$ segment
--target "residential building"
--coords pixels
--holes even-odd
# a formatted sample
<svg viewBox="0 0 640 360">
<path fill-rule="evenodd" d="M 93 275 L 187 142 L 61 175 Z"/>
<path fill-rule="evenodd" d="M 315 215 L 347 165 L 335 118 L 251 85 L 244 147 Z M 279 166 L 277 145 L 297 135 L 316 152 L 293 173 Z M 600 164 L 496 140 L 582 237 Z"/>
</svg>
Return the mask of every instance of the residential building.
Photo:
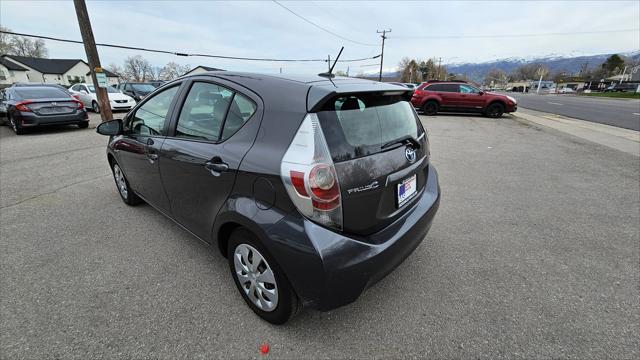
<svg viewBox="0 0 640 360">
<path fill-rule="evenodd" d="M 202 66 L 198 66 L 192 69 L 183 75 L 194 74 L 203 73 L 211 71 L 226 71 L 223 69 L 216 68 L 200 65 Z"/>
<path fill-rule="evenodd" d="M 12 84 L 16 82 L 28 82 L 27 73 L 27 69 L 8 59 L 0 57 L 0 87 L 4 87 Z"/>
<path fill-rule="evenodd" d="M 26 70 L 25 71 L 13 70 L 13 76 L 9 72 L 8 84 L 19 82 L 52 83 L 69 86 L 79 82 L 85 82 L 91 78 L 87 75 L 90 71 L 89 65 L 83 60 L 79 59 L 55 59 L 39 58 L 9 55 L 2 55 L 0 58 L 5 63 L 14 64 Z M 109 84 L 118 83 L 117 75 L 109 72 L 107 73 Z"/>
</svg>

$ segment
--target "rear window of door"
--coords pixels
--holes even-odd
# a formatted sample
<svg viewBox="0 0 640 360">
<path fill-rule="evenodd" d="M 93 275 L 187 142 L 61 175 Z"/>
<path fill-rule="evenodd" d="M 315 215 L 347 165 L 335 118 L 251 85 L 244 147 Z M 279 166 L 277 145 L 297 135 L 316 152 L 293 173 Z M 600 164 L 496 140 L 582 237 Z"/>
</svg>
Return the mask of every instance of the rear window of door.
<svg viewBox="0 0 640 360">
<path fill-rule="evenodd" d="M 244 124 L 256 111 L 256 104 L 243 95 L 227 88 L 212 83 L 202 82 L 195 82 L 189 92 L 180 113 L 176 127 L 175 136 L 217 142 L 226 140 L 241 128 Z"/>
<path fill-rule="evenodd" d="M 422 131 L 410 104 L 399 96 L 384 96 L 373 94 L 364 94 L 339 97 L 327 104 L 323 110 L 318 113 L 319 120 L 333 160 L 337 162 L 363 157 L 383 151 L 382 146 L 387 143 L 408 136 L 417 138 Z"/>
<path fill-rule="evenodd" d="M 165 135 L 163 130 L 166 117 L 171 107 L 172 102 L 180 86 L 174 86 L 159 93 L 150 98 L 140 107 L 136 111 L 131 118 L 131 121 L 129 127 L 134 134 L 150 135 Z"/>
<path fill-rule="evenodd" d="M 432 84 L 434 85 L 429 85 L 425 90 L 431 91 L 442 92 L 458 92 L 458 85 L 456 84 Z"/>
<path fill-rule="evenodd" d="M 195 82 L 191 88 L 184 103 L 179 116 L 176 128 L 175 136 L 196 139 L 215 141 L 219 141 L 222 126 L 234 92 L 214 84 L 201 82 Z"/>
</svg>

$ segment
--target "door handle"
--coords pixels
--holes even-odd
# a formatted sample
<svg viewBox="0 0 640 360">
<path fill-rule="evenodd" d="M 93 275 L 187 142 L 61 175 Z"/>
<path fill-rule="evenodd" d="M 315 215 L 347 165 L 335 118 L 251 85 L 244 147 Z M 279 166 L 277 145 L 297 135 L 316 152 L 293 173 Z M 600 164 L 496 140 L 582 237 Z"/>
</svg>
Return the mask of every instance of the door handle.
<svg viewBox="0 0 640 360">
<path fill-rule="evenodd" d="M 204 167 L 213 175 L 216 176 L 220 176 L 222 172 L 227 171 L 229 168 L 228 164 L 224 163 L 218 158 L 216 162 L 209 161 L 205 163 Z"/>
<path fill-rule="evenodd" d="M 145 148 L 145 154 L 150 163 L 152 163 L 156 160 L 158 159 L 158 155 L 153 148 L 150 147 L 154 145 L 154 141 L 152 138 L 148 138 Z"/>
</svg>

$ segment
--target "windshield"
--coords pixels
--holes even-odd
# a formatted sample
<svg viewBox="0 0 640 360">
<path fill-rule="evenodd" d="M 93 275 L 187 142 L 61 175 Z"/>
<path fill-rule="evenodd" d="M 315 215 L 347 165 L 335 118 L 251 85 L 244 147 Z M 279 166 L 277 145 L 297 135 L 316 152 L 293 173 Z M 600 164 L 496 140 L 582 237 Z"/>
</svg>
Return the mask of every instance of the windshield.
<svg viewBox="0 0 640 360">
<path fill-rule="evenodd" d="M 398 96 L 385 96 L 364 94 L 337 98 L 331 101 L 326 105 L 324 110 L 319 112 L 318 116 L 333 159 L 336 162 L 358 158 L 383 151 L 382 145 L 407 136 L 417 138 L 421 131 L 411 105 Z"/>
<path fill-rule="evenodd" d="M 107 87 L 106 89 L 108 93 L 120 93 L 120 91 L 115 89 L 112 87 Z M 95 87 L 92 85 L 88 85 L 89 91 L 92 93 L 96 93 Z"/>
<path fill-rule="evenodd" d="M 136 91 L 143 92 L 150 92 L 156 89 L 155 88 L 153 85 L 145 83 L 138 83 L 136 84 L 131 84 L 132 88 Z"/>
</svg>

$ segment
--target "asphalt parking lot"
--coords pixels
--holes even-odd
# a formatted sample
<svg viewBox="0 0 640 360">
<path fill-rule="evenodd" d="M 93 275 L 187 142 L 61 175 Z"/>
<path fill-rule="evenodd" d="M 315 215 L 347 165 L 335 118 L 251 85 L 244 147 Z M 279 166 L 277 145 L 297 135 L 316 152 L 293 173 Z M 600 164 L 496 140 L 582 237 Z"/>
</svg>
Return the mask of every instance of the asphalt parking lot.
<svg viewBox="0 0 640 360">
<path fill-rule="evenodd" d="M 106 140 L 92 129 L 58 128 L 16 137 L 8 127 L 0 127 L 0 229 L 1 247 L 0 358 L 166 358 L 527 358 L 638 358 L 640 354 L 640 186 L 640 158 L 552 130 L 515 121 L 509 115 L 500 119 L 444 115 L 422 119 L 430 133 L 432 161 L 438 168 L 443 195 L 439 212 L 426 239 L 401 266 L 351 305 L 326 313 L 307 310 L 280 328 L 259 320 L 243 302 L 232 281 L 224 258 L 148 206 L 126 207 L 118 197 L 103 151 Z M 270 344 L 270 355 L 261 355 L 257 349 L 262 342 Z M 92 113 L 92 128 L 98 120 Z"/>
</svg>

